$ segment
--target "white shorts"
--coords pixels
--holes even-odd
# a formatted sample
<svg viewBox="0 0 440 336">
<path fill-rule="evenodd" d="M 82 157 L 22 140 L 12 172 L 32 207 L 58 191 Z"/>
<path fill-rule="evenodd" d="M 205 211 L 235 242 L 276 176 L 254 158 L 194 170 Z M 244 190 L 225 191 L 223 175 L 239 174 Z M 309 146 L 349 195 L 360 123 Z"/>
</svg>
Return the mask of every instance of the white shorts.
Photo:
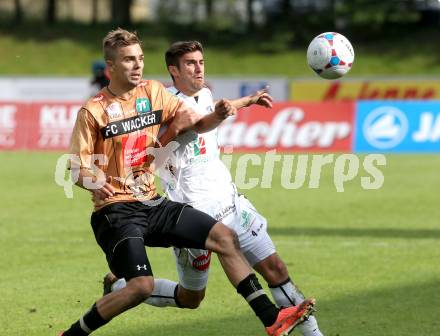
<svg viewBox="0 0 440 336">
<path fill-rule="evenodd" d="M 240 243 L 240 247 L 242 252 L 251 266 L 265 259 L 276 252 L 275 247 L 267 232 L 267 221 L 242 194 L 235 201 L 236 210 L 221 221 L 236 232 Z M 174 252 L 179 279 L 179 283 L 185 288 L 191 290 L 200 290 L 206 287 L 208 279 L 211 253 L 207 251 L 198 249 L 174 248 Z"/>
</svg>

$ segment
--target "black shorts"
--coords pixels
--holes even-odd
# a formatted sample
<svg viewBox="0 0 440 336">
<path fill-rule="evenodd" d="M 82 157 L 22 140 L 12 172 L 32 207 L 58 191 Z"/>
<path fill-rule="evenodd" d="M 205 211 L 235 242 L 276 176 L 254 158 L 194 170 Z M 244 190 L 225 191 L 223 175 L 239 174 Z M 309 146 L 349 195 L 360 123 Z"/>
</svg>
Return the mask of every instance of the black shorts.
<svg viewBox="0 0 440 336">
<path fill-rule="evenodd" d="M 151 246 L 168 247 L 172 246 L 204 249 L 209 232 L 217 221 L 210 216 L 185 204 L 164 199 L 157 206 L 150 206 L 140 202 L 122 202 L 111 204 L 93 213 L 91 219 L 91 223 L 96 240 L 104 252 L 111 270 L 117 277 L 129 279 L 138 276 L 153 274 L 147 256 L 144 245 Z"/>
</svg>

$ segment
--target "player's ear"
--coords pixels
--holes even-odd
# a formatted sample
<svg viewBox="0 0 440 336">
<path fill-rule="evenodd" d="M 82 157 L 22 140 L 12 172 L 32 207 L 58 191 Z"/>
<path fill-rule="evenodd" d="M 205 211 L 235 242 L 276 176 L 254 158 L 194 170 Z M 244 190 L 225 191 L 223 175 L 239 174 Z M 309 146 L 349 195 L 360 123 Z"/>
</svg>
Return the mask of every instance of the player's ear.
<svg viewBox="0 0 440 336">
<path fill-rule="evenodd" d="M 177 66 L 171 65 L 169 65 L 168 68 L 168 70 L 170 74 L 172 77 L 176 77 L 178 74 L 178 70 Z"/>
<path fill-rule="evenodd" d="M 107 68 L 109 72 L 113 72 L 114 70 L 114 62 L 111 60 L 106 60 L 106 62 Z"/>
</svg>

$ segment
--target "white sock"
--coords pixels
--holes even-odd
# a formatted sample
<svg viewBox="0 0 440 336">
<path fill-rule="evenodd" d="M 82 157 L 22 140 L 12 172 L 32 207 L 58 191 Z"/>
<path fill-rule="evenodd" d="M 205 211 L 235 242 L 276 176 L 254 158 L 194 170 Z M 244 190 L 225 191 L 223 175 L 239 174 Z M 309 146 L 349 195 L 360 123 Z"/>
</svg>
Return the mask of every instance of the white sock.
<svg viewBox="0 0 440 336">
<path fill-rule="evenodd" d="M 175 296 L 178 284 L 176 282 L 166 279 L 154 279 L 154 289 L 152 295 L 148 299 L 143 302 L 153 306 L 160 307 L 178 307 L 178 306 L 175 300 Z"/>
<path fill-rule="evenodd" d="M 289 278 L 286 282 L 279 285 L 275 287 L 270 287 L 270 290 L 274 299 L 276 303 L 279 307 L 286 307 L 299 304 L 304 301 L 304 296 L 301 292 Z M 319 329 L 316 318 L 313 316 L 309 316 L 308 320 L 304 322 L 297 327 L 301 334 L 305 336 L 324 336 Z"/>
<path fill-rule="evenodd" d="M 152 294 L 144 303 L 154 306 L 159 307 L 178 307 L 175 300 L 175 292 L 178 284 L 176 282 L 166 279 L 154 279 L 154 289 Z M 112 291 L 117 291 L 127 286 L 125 279 L 118 279 L 111 287 Z"/>
<path fill-rule="evenodd" d="M 119 279 L 111 285 L 111 291 L 114 292 L 126 287 L 126 282 L 124 278 L 120 278 L 122 279 Z"/>
</svg>

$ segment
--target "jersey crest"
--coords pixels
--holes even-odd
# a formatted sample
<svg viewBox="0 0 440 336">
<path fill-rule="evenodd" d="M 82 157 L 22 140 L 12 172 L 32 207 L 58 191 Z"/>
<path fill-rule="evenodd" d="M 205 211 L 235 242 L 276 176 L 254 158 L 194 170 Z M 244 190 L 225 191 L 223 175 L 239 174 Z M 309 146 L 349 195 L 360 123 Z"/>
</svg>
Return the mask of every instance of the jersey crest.
<svg viewBox="0 0 440 336">
<path fill-rule="evenodd" d="M 206 154 L 206 145 L 205 140 L 203 136 L 199 136 L 198 139 L 194 140 L 193 145 L 194 152 L 194 156 L 197 156 L 201 155 Z"/>
</svg>

